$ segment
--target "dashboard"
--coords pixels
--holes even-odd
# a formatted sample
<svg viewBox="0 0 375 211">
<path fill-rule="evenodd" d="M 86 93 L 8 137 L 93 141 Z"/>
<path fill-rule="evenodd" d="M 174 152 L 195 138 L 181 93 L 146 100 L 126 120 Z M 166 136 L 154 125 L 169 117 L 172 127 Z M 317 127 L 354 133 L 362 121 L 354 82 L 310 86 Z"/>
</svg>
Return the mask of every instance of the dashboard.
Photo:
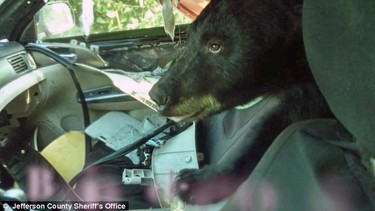
<svg viewBox="0 0 375 211">
<path fill-rule="evenodd" d="M 81 131 L 85 129 L 83 123 L 84 116 L 82 111 L 83 103 L 77 97 L 78 89 L 73 85 L 74 78 L 69 74 L 73 71 L 83 90 L 83 99 L 88 105 L 91 121 L 100 120 L 108 114 L 116 114 L 116 117 L 122 117 L 116 111 L 121 111 L 134 118 L 144 119 L 143 117 L 147 115 L 154 118 L 156 113 L 142 103 L 134 99 L 135 97 L 129 93 L 136 93 L 136 97 L 152 84 L 159 75 L 151 75 L 140 72 L 142 79 L 137 77 L 133 78 L 126 74 L 120 69 L 110 69 L 105 61 L 100 57 L 97 49 L 93 46 L 88 47 L 78 43 L 69 44 L 59 43 L 40 43 L 23 46 L 15 42 L 5 42 L 0 44 L 0 147 L 4 147 L 9 143 L 6 137 L 16 128 L 30 122 L 34 128 L 30 143 L 34 150 L 41 151 L 63 134 L 69 131 Z M 170 166 L 176 166 L 176 172 L 183 168 L 198 168 L 198 160 L 194 158 L 197 153 L 195 143 L 195 127 L 190 127 L 185 133 L 178 133 L 177 140 L 165 143 L 163 148 L 157 149 L 151 158 L 149 154 L 141 153 L 144 157 L 149 157 L 144 161 L 154 160 L 152 168 L 157 173 L 135 169 L 124 169 L 122 176 L 123 183 L 127 185 L 138 184 L 144 180 L 149 181 L 149 174 L 154 173 L 155 183 L 160 187 L 165 187 L 157 193 L 165 206 L 169 206 L 169 197 L 168 192 L 170 180 Z M 122 118 L 120 123 L 112 122 L 113 118 L 108 121 L 99 121 L 99 127 L 94 132 L 100 132 L 98 136 L 103 137 L 106 127 L 117 133 L 116 126 L 120 126 L 119 131 L 123 132 L 124 128 Z M 69 64 L 74 64 L 74 71 L 69 70 Z M 139 178 L 139 172 L 145 173 L 145 177 Z M 192 157 L 190 161 L 186 163 L 186 157 Z M 152 123 L 147 119 L 146 126 Z M 133 91 L 134 88 L 139 88 L 138 92 Z M 46 54 L 49 49 L 51 54 Z"/>
</svg>

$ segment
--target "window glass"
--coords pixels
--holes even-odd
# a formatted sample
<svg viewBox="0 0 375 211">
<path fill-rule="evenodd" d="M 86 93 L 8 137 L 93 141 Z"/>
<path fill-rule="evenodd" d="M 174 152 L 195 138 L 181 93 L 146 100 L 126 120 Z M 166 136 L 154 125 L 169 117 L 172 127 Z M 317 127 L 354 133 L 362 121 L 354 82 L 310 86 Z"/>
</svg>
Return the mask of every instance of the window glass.
<svg viewBox="0 0 375 211">
<path fill-rule="evenodd" d="M 159 0 L 96 0 L 92 0 L 94 13 L 91 16 L 93 22 L 89 30 L 89 34 L 97 34 L 111 32 L 160 27 L 164 26 L 162 7 Z M 82 24 L 84 18 L 88 18 L 84 11 L 82 11 L 82 5 L 84 0 L 66 0 L 63 2 L 68 2 L 73 10 L 76 27 L 70 30 L 60 34 L 49 35 L 41 37 L 38 33 L 38 38 L 41 39 L 61 37 L 67 37 L 81 35 L 84 33 L 85 28 Z M 176 25 L 190 23 L 192 19 L 190 19 L 175 9 L 173 11 Z M 51 17 L 51 21 L 55 18 Z"/>
</svg>

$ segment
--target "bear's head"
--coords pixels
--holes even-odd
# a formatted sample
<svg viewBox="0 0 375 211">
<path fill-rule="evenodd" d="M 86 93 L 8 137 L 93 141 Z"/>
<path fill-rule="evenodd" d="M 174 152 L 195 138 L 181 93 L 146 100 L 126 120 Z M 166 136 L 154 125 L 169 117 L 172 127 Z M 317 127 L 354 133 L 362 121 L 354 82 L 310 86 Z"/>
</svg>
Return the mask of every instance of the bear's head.
<svg viewBox="0 0 375 211">
<path fill-rule="evenodd" d="M 289 6 L 273 3 L 278 1 L 267 0 L 263 1 L 253 0 L 213 0 L 202 12 L 190 26 L 186 46 L 176 57 L 169 70 L 154 86 L 150 92 L 150 96 L 158 105 L 158 110 L 162 115 L 173 117 L 177 120 L 195 121 L 235 106 L 244 104 L 261 95 L 268 94 L 289 83 L 295 74 L 284 70 L 288 64 L 286 55 L 290 54 L 288 45 L 295 43 L 295 39 L 302 39 L 295 35 L 298 30 L 298 21 Z M 290 58 L 291 62 L 296 58 Z"/>
</svg>

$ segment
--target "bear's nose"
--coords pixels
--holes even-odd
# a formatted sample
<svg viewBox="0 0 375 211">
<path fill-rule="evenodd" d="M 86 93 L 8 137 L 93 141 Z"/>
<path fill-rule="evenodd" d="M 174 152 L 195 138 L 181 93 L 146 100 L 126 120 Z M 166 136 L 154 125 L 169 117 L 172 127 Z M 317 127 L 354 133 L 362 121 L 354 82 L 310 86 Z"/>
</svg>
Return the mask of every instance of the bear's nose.
<svg viewBox="0 0 375 211">
<path fill-rule="evenodd" d="M 156 86 L 155 86 L 150 90 L 149 94 L 150 98 L 158 105 L 158 108 L 157 108 L 159 111 L 164 110 L 170 99 L 170 97 L 161 89 Z"/>
</svg>

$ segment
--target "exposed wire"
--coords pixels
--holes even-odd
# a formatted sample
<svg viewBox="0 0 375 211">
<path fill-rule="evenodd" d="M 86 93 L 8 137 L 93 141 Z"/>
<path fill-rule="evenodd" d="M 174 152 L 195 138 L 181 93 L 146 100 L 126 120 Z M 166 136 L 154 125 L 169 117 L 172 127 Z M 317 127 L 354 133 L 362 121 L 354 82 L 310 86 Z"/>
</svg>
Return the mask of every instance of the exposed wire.
<svg viewBox="0 0 375 211">
<path fill-rule="evenodd" d="M 154 130 L 154 131 L 147 135 L 141 138 L 133 143 L 126 146 L 102 158 L 89 165 L 86 167 L 72 179 L 69 183 L 72 186 L 76 184 L 77 182 L 84 174 L 86 172 L 91 168 L 95 166 L 103 164 L 107 162 L 123 156 L 145 144 L 146 142 L 155 136 L 159 134 L 165 130 L 176 124 L 174 121 L 169 121 L 164 125 Z"/>
</svg>

